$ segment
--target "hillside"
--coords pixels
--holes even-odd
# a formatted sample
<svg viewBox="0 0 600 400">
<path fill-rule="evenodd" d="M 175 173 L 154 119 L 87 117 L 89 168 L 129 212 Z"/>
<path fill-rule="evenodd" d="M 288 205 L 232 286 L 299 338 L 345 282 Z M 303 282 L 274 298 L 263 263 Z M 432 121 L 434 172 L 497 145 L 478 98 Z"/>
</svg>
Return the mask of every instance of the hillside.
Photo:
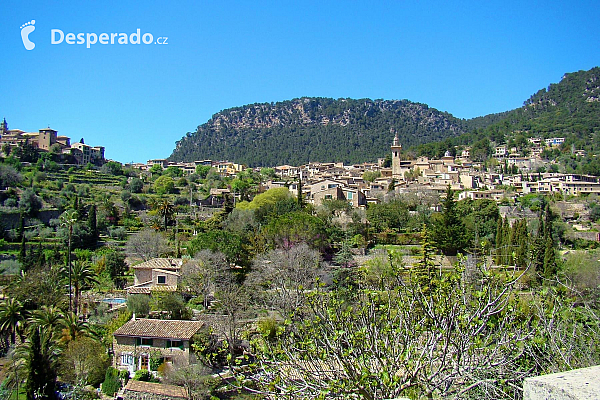
<svg viewBox="0 0 600 400">
<path fill-rule="evenodd" d="M 176 147 L 169 159 L 175 161 L 190 161 L 202 159 L 225 159 L 253 166 L 270 166 L 282 164 L 297 165 L 311 161 L 342 161 L 348 163 L 372 161 L 387 154 L 395 131 L 404 147 L 440 140 L 466 132 L 464 121 L 425 105 L 404 100 L 390 100 L 310 98 L 299 98 L 293 100 L 274 103 L 253 104 L 229 109 L 220 112 L 176 143 Z"/>
<path fill-rule="evenodd" d="M 472 145 L 483 138 L 497 144 L 506 143 L 520 135 L 521 141 L 530 136 L 550 137 L 561 136 L 566 138 L 565 146 L 574 146 L 591 154 L 600 151 L 600 136 L 595 134 L 600 130 L 600 67 L 589 70 L 565 74 L 560 82 L 540 90 L 524 102 L 524 106 L 517 109 L 466 120 L 462 120 L 423 104 L 402 100 L 303 98 L 280 102 L 255 104 L 223 110 L 178 141 L 169 159 L 173 161 L 190 161 L 202 159 L 229 160 L 253 166 L 270 166 L 282 164 L 298 165 L 311 161 L 342 161 L 346 163 L 373 161 L 388 154 L 394 130 L 404 147 L 413 149 L 415 154 L 437 157 L 459 145 Z"/>
<path fill-rule="evenodd" d="M 509 111 L 476 118 L 466 121 L 468 133 L 448 139 L 443 142 L 433 143 L 418 146 L 417 154 L 436 156 L 451 147 L 458 145 L 470 145 L 485 138 L 497 144 L 516 142 L 523 138 L 535 136 L 545 138 L 556 136 L 565 137 L 564 149 L 574 148 L 587 151 L 590 155 L 597 154 L 600 150 L 600 80 L 600 68 L 596 67 L 589 70 L 565 74 L 560 81 L 540 90 L 525 101 L 522 107 Z"/>
</svg>

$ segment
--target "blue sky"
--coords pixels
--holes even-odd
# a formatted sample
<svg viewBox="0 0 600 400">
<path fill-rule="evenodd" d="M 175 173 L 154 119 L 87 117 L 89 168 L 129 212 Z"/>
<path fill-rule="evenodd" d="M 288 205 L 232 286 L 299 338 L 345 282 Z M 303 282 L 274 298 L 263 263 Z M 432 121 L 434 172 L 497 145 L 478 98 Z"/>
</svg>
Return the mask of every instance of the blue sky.
<svg viewBox="0 0 600 400">
<path fill-rule="evenodd" d="M 558 82 L 563 74 L 600 65 L 598 1 L 483 2 L 479 1 L 432 2 L 414 1 L 298 1 L 294 2 L 240 1 L 26 1 L 3 0 L 0 4 L 1 89 L 0 117 L 6 117 L 10 127 L 33 132 L 48 125 L 77 142 L 82 137 L 88 145 L 105 145 L 107 157 L 123 162 L 144 162 L 149 159 L 169 157 L 177 141 L 220 110 L 249 103 L 279 101 L 304 96 L 399 99 L 421 102 L 464 119 L 519 107 L 532 94 L 551 83 Z M 168 38 L 166 45 L 103 45 L 51 44 L 51 29 L 58 29 L 65 33 L 134 33 L 139 28 L 141 32 Z M 21 25 L 35 19 L 35 29 L 29 36 L 36 48 L 26 51 L 21 39 Z"/>
</svg>

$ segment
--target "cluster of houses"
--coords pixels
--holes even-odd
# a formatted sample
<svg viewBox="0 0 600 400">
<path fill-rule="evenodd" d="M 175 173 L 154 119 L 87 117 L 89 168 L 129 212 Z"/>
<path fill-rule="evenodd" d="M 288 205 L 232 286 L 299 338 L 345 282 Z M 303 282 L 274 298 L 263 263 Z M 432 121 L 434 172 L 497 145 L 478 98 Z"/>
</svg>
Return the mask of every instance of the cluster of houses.
<svg viewBox="0 0 600 400">
<path fill-rule="evenodd" d="M 370 203 L 379 201 L 380 195 L 391 190 L 401 193 L 414 192 L 427 192 L 444 193 L 449 184 L 453 190 L 460 191 L 460 198 L 484 198 L 497 200 L 532 193 L 550 194 L 556 192 L 561 192 L 566 195 L 576 195 L 600 192 L 600 183 L 597 177 L 583 175 L 546 172 L 535 172 L 548 164 L 541 159 L 542 149 L 560 146 L 565 138 L 529 138 L 528 156 L 522 156 L 516 148 L 508 148 L 504 145 L 495 147 L 493 156 L 499 165 L 506 167 L 502 173 L 471 160 L 468 147 L 455 156 L 447 152 L 440 160 L 421 157 L 411 160 L 402 160 L 402 147 L 396 135 L 391 146 L 392 160 L 391 166 L 385 168 L 385 159 L 380 159 L 375 163 L 345 165 L 341 162 L 323 163 L 312 162 L 301 166 L 282 165 L 274 167 L 275 173 L 281 178 L 263 183 L 262 190 L 278 187 L 286 187 L 295 192 L 301 179 L 303 199 L 318 206 L 325 200 L 344 200 L 356 208 L 365 207 Z M 133 164 L 132 167 L 147 171 L 157 164 L 164 168 L 173 166 L 192 174 L 198 165 L 207 165 L 213 167 L 223 176 L 233 176 L 245 169 L 244 165 L 230 162 L 205 160 L 186 163 L 158 159 L 149 161 L 145 164 Z M 220 204 L 212 198 L 230 192 L 226 189 L 217 189 L 211 192 L 211 197 L 205 205 Z M 365 172 L 371 172 L 371 179 L 366 179 Z M 582 150 L 576 155 L 584 155 Z M 515 170 L 519 173 L 509 173 Z"/>
<path fill-rule="evenodd" d="M 70 157 L 77 165 L 85 165 L 89 163 L 100 165 L 104 164 L 105 160 L 104 154 L 105 148 L 101 146 L 91 146 L 84 143 L 83 139 L 76 143 L 71 143 L 71 139 L 66 136 L 58 135 L 57 131 L 49 127 L 41 129 L 37 132 L 26 132 L 19 129 L 9 129 L 6 119 L 4 118 L 0 125 L 0 147 L 4 152 L 5 147 L 14 148 L 25 143 L 29 143 L 40 151 L 48 152 L 52 151 L 58 154 Z"/>
</svg>

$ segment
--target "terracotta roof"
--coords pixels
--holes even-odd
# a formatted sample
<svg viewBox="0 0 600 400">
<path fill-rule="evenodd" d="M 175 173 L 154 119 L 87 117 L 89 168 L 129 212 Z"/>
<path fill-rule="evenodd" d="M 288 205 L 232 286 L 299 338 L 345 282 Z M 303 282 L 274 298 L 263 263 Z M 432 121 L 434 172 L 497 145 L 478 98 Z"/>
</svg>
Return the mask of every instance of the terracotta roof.
<svg viewBox="0 0 600 400">
<path fill-rule="evenodd" d="M 126 288 L 128 294 L 150 294 L 153 292 L 176 292 L 178 289 L 178 287 L 174 285 L 160 285 L 148 286 L 153 283 L 151 282 L 144 283 L 132 286 Z"/>
<path fill-rule="evenodd" d="M 151 294 L 150 287 L 130 287 L 128 288 L 127 289 L 127 293 L 130 294 Z"/>
<path fill-rule="evenodd" d="M 143 319 L 129 320 L 126 324 L 116 330 L 113 335 L 116 336 L 143 337 L 188 340 L 203 327 L 204 323 L 200 321 L 173 320 Z"/>
<path fill-rule="evenodd" d="M 134 269 L 177 269 L 181 268 L 182 263 L 182 259 L 174 258 L 156 258 L 149 260 L 137 265 L 133 266 Z"/>
<path fill-rule="evenodd" d="M 130 379 L 124 389 L 125 392 L 130 391 L 154 394 L 161 396 L 164 396 L 172 398 L 188 398 L 185 388 L 179 386 L 156 383 L 142 381 L 138 381 Z"/>
</svg>

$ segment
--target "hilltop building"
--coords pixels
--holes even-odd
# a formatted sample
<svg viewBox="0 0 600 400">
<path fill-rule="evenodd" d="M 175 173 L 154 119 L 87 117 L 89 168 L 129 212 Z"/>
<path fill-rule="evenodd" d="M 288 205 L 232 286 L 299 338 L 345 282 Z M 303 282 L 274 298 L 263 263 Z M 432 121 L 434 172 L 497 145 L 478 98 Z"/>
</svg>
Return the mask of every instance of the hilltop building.
<svg viewBox="0 0 600 400">
<path fill-rule="evenodd" d="M 4 118 L 0 125 L 0 146 L 7 145 L 11 147 L 16 147 L 28 143 L 40 150 L 46 152 L 54 151 L 55 153 L 73 157 L 74 162 L 81 165 L 89 162 L 97 165 L 101 165 L 105 162 L 104 155 L 104 147 L 100 146 L 92 147 L 81 142 L 72 144 L 69 137 L 58 135 L 57 131 L 49 127 L 41 129 L 37 132 L 27 132 L 17 129 L 9 129 L 6 119 Z"/>
</svg>

